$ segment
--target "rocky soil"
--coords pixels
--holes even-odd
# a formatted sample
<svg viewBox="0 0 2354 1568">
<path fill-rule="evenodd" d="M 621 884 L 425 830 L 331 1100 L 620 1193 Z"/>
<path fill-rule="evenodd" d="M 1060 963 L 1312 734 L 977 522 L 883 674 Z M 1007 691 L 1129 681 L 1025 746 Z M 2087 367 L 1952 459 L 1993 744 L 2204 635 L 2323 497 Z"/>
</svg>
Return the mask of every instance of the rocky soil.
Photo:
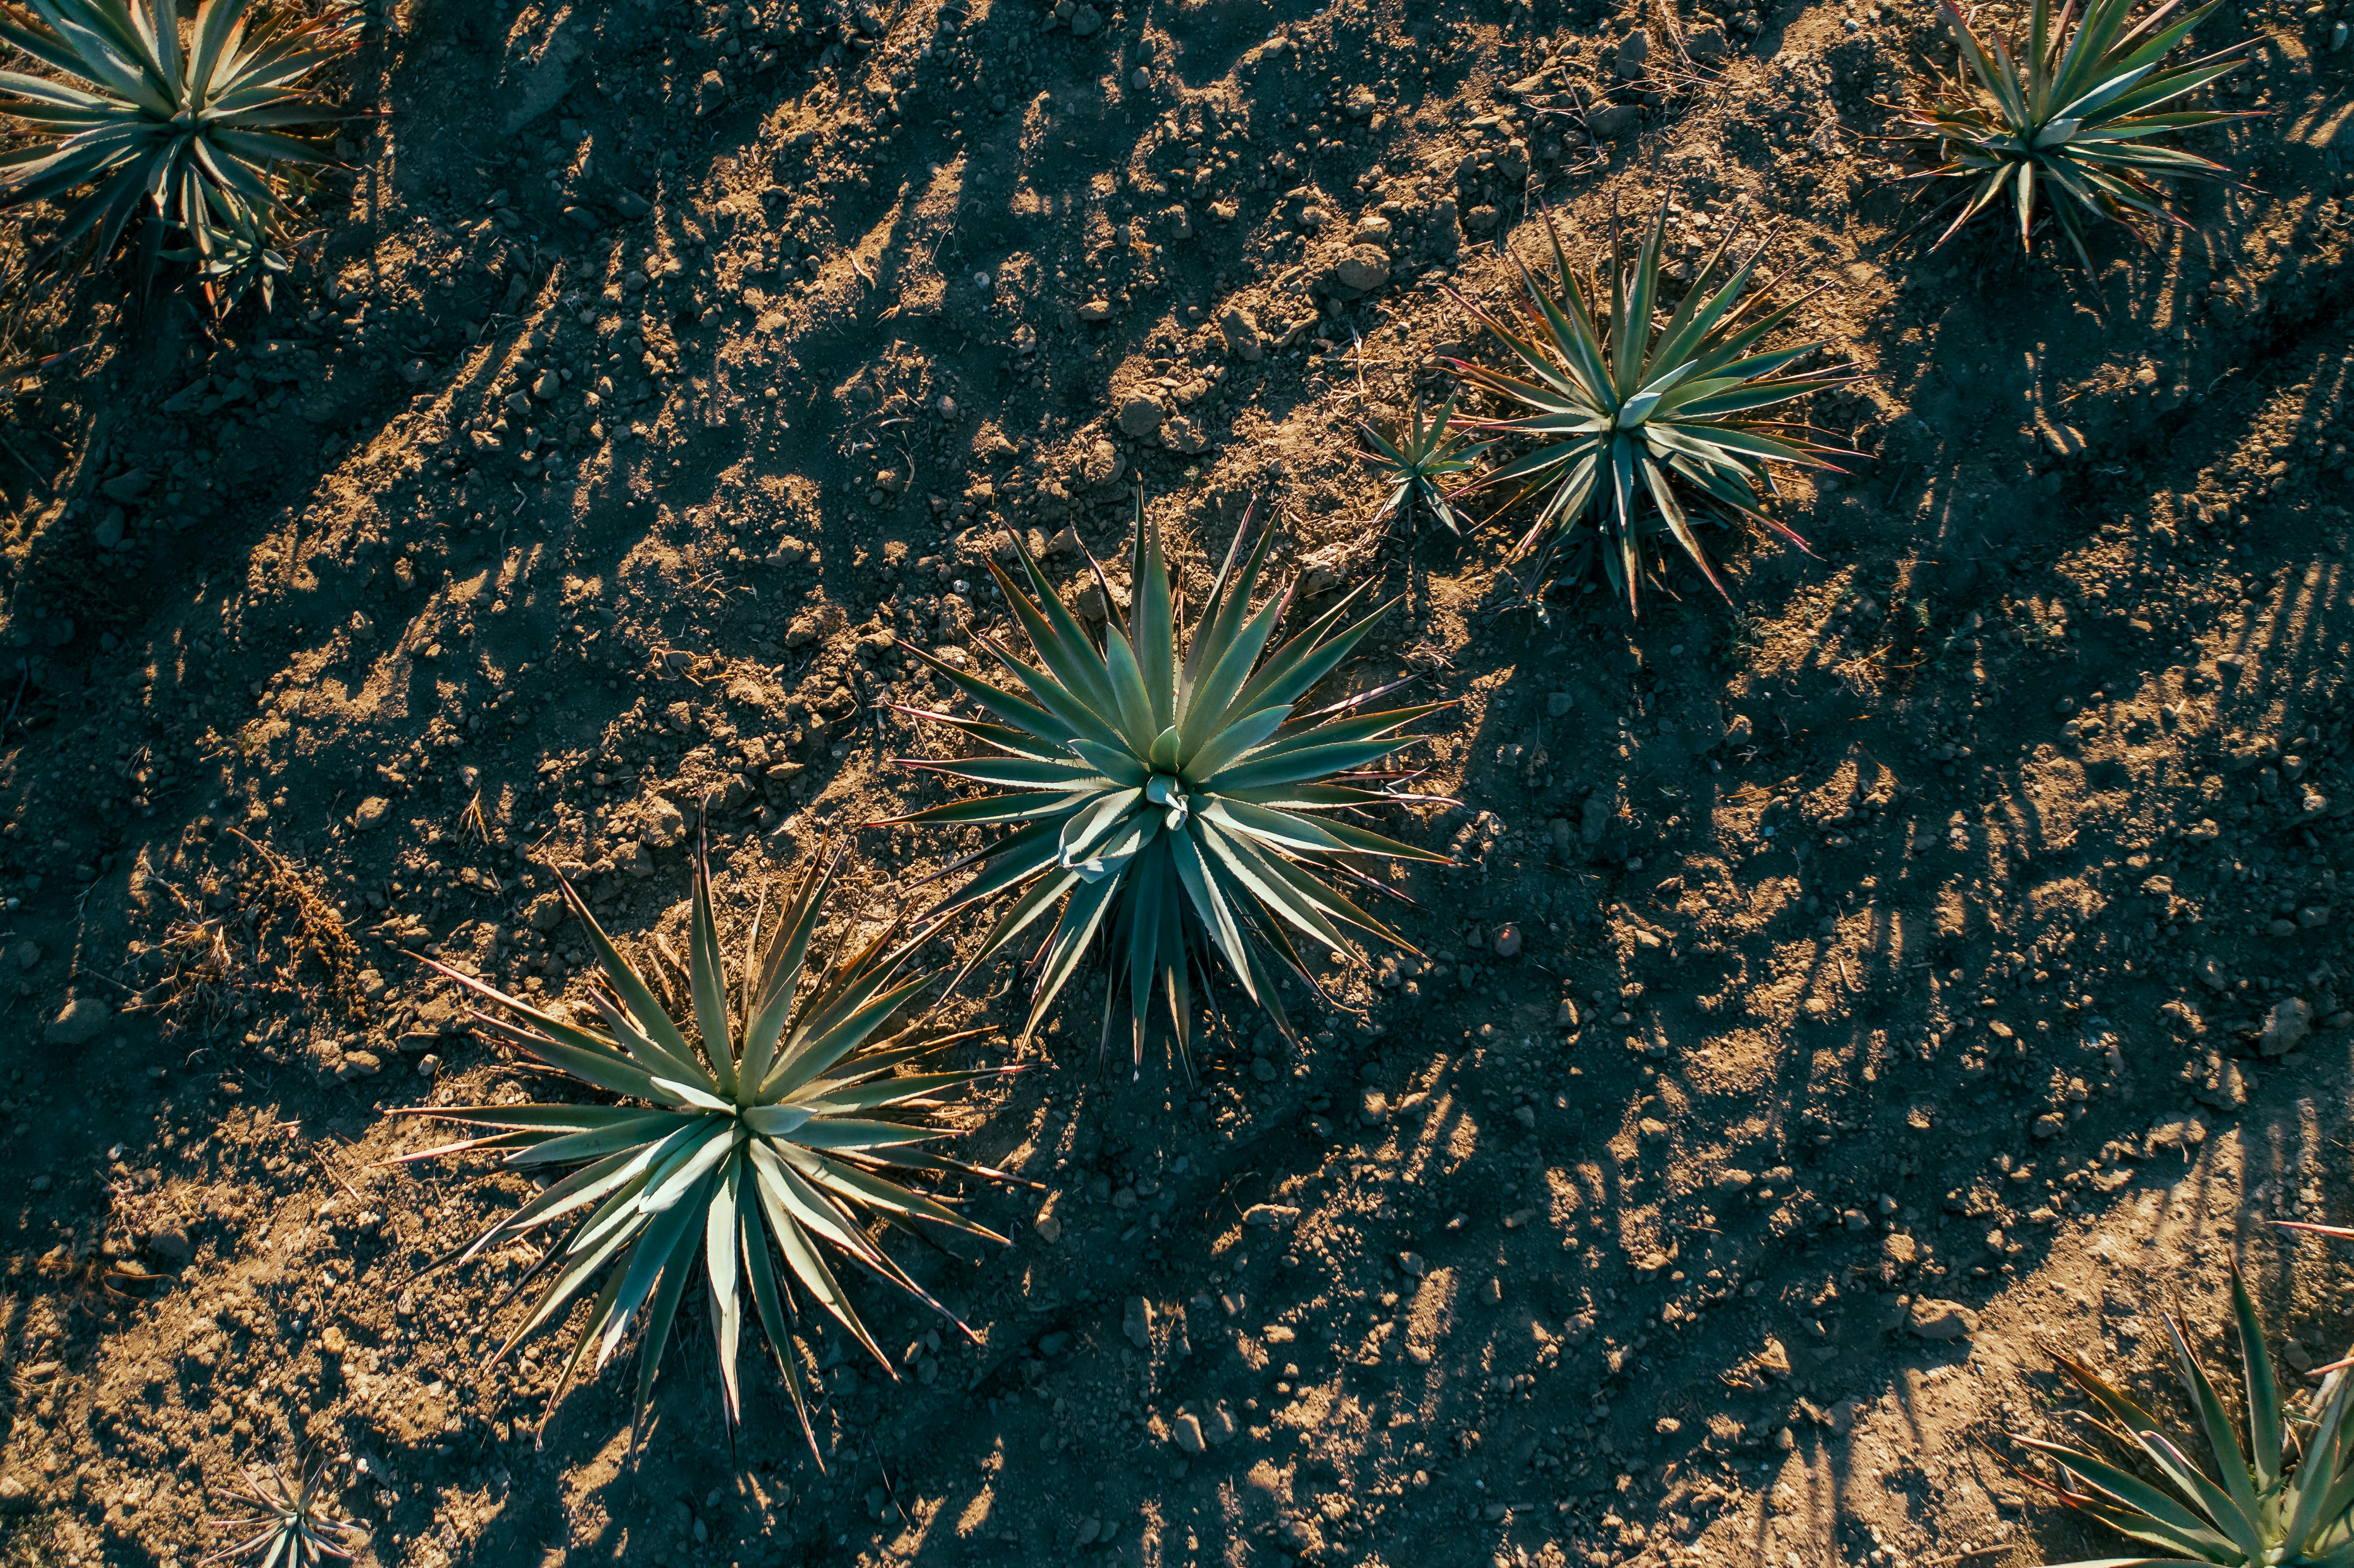
<svg viewBox="0 0 2354 1568">
<path fill-rule="evenodd" d="M 1925 6 L 1819 3 L 1732 11 L 1273 3 L 548 5 L 408 0 L 353 62 L 351 168 L 274 313 L 208 333 L 186 310 L 61 291 L 27 328 L 85 355 L 14 389 L 6 446 L 0 881 L 13 1047 L 0 1060 L 0 1563 L 188 1566 L 239 1465 L 301 1445 L 347 1461 L 344 1496 L 381 1564 L 1050 1563 L 1995 1566 L 2115 1550 L 2030 1499 L 1988 1450 L 2042 1423 L 2054 1344 L 2155 1387 L 2168 1309 L 2221 1352 L 2222 1269 L 2239 1260 L 2301 1372 L 2349 1340 L 2349 1255 L 2269 1222 L 2349 1216 L 2349 634 L 2346 26 L 2328 0 L 2219 12 L 2201 44 L 2258 40 L 2221 101 L 2264 112 L 2204 143 L 2239 182 L 2184 193 L 2189 227 L 2146 251 L 2112 236 L 2091 279 L 1986 234 L 1921 255 L 1873 107 L 1939 46 Z M 866 1291 L 894 1374 L 823 1332 L 822 1471 L 759 1376 L 732 1445 L 699 1324 L 664 1366 L 652 1437 L 632 1469 L 619 1371 L 546 1414 L 548 1351 L 485 1370 L 527 1252 L 418 1277 L 521 1185 L 456 1166 L 386 1164 L 427 1135 L 383 1111 L 542 1092 L 414 959 L 427 954 L 537 998 L 585 996 L 587 948 L 553 892 L 563 874 L 630 940 L 676 930 L 701 831 L 741 919 L 764 877 L 847 835 L 843 938 L 887 919 L 960 844 L 868 822 L 933 798 L 891 758 L 933 744 L 885 705 L 937 695 L 908 644 L 951 661 L 1006 616 L 983 564 L 1015 529 L 1076 597 L 1087 552 L 1120 559 L 1140 500 L 1203 582 L 1251 503 L 1275 512 L 1313 600 L 1370 579 L 1393 608 L 1347 679 L 1458 699 L 1406 755 L 1455 805 L 1401 827 L 1459 863 L 1400 874 L 1412 953 L 1343 973 L 1299 1046 L 1249 1024 L 1200 1062 L 1103 1065 L 1087 997 L 1041 1042 L 975 1048 L 1038 1067 L 970 1106 L 971 1150 L 1044 1185 L 974 1199 L 1009 1252 L 917 1266 L 980 1340 Z M 1382 537 L 1353 422 L 1391 418 L 1474 339 L 1443 287 L 1500 301 L 1552 216 L 1578 254 L 1665 200 L 1680 262 L 1744 225 L 1814 299 L 1795 323 L 1870 373 L 1815 416 L 1862 457 L 1784 503 L 1812 553 L 1726 541 L 1730 608 L 1682 574 L 1634 620 L 1597 590 L 1536 621 L 1499 522 L 1470 539 Z M 1018 1025 L 1017 974 L 981 971 L 943 1016 Z"/>
</svg>

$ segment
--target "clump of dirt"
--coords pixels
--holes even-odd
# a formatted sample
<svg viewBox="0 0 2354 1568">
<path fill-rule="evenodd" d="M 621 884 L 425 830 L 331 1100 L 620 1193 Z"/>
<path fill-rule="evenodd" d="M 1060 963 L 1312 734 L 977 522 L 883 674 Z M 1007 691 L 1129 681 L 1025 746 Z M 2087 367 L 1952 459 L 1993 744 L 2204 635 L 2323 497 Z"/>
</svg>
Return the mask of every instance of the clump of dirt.
<svg viewBox="0 0 2354 1568">
<path fill-rule="evenodd" d="M 351 185 L 268 319 L 89 312 L 87 353 L 15 391 L 7 436 L 0 894 L 20 1046 L 0 1068 L 8 1191 L 0 1551 L 9 1561 L 190 1563 L 240 1461 L 303 1446 L 340 1457 L 377 1563 L 903 1561 L 1436 1563 L 1988 1563 L 2108 1551 L 2028 1499 L 1975 1444 L 2040 1421 L 2049 1336 L 2145 1385 L 2169 1306 L 2215 1325 L 2225 1260 L 2249 1267 L 2300 1375 L 2346 1339 L 2344 1262 L 2265 1222 L 2344 1215 L 2349 1001 L 2341 947 L 2349 629 L 2342 25 L 2327 6 L 2256 5 L 2207 25 L 2201 47 L 2261 40 L 2221 101 L 2266 112 L 2200 141 L 2241 183 L 2182 193 L 2187 227 L 2144 252 L 2110 235 L 2090 278 L 1998 228 L 1920 256 L 1873 109 L 1938 42 L 1928 13 L 1878 5 L 1420 12 L 1361 5 L 466 6 L 410 0 L 352 63 Z M 670 917 L 698 833 L 738 889 L 855 832 L 845 916 L 879 925 L 969 843 L 869 823 L 937 797 L 894 762 L 945 694 L 915 659 L 1013 631 L 985 569 L 1014 529 L 1076 600 L 1143 505 L 1198 589 L 1252 504 L 1282 518 L 1282 566 L 1396 601 L 1346 676 L 1459 699 L 1412 757 L 1458 806 L 1412 828 L 1460 863 L 1399 870 L 1415 952 L 1344 970 L 1298 1045 L 1250 1022 L 1193 1067 L 1105 1069 L 1085 994 L 1023 1075 L 976 1106 L 971 1154 L 1048 1189 L 972 1200 L 1011 1253 L 917 1271 L 981 1343 L 862 1290 L 892 1370 L 821 1331 L 822 1471 L 758 1376 L 730 1449 L 707 1348 L 683 1334 L 643 1462 L 624 1474 L 619 1378 L 579 1390 L 534 1446 L 557 1364 L 544 1350 L 486 1370 L 529 1253 L 416 1277 L 524 1187 L 513 1178 L 387 1163 L 424 1135 L 383 1110 L 537 1096 L 526 1066 L 473 1035 L 424 955 L 533 1000 L 583 1000 L 589 957 L 555 878 L 631 940 Z M 1721 540 L 1732 607 L 1677 575 L 1632 623 L 1598 590 L 1535 622 L 1500 519 L 1469 540 L 1376 538 L 1355 421 L 1394 417 L 1477 337 L 1439 286 L 1500 302 L 1553 216 L 1574 248 L 1666 199 L 1679 263 L 1744 227 L 1814 299 L 1793 323 L 1872 372 L 1811 416 L 1862 460 L 1780 502 L 1812 552 Z M 1020 974 L 996 965 L 959 993 L 956 1022 L 1016 1024 Z"/>
</svg>

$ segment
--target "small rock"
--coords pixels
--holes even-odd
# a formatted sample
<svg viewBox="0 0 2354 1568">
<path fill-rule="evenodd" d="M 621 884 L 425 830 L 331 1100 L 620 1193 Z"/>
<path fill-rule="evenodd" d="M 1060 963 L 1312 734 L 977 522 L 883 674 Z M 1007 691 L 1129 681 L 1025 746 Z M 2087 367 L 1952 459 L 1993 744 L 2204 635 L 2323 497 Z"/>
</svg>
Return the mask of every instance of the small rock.
<svg viewBox="0 0 2354 1568">
<path fill-rule="evenodd" d="M 1069 19 L 1070 31 L 1075 37 L 1083 38 L 1090 37 L 1101 30 L 1104 24 L 1100 14 L 1090 5 L 1080 5 L 1073 12 Z"/>
<path fill-rule="evenodd" d="M 1575 694 L 1565 692 L 1553 692 L 1547 695 L 1547 716 L 1553 718 L 1562 717 L 1572 712 L 1575 706 Z"/>
<path fill-rule="evenodd" d="M 1124 1332 L 1139 1350 L 1150 1350 L 1154 1311 L 1150 1301 L 1141 1296 L 1129 1298 L 1123 1322 Z"/>
<path fill-rule="evenodd" d="M 1713 63 L 1724 59 L 1731 52 L 1729 40 L 1722 30 L 1714 26 L 1707 26 L 1695 30 L 1686 41 L 1686 51 L 1696 62 Z"/>
<path fill-rule="evenodd" d="M 1118 413 L 1118 423 L 1121 430 L 1131 438 L 1141 440 L 1153 436 L 1159 429 L 1165 417 L 1165 410 L 1156 399 L 1141 394 L 1133 394 L 1124 401 Z"/>
<path fill-rule="evenodd" d="M 1199 1418 L 1191 1412 L 1181 1411 L 1172 1422 L 1172 1437 L 1181 1450 L 1191 1456 L 1197 1456 L 1206 1451 L 1207 1446 Z"/>
<path fill-rule="evenodd" d="M 1960 1303 L 1931 1298 L 1916 1298 L 1910 1305 L 1905 1324 L 1911 1332 L 1923 1339 L 1941 1342 L 1961 1339 L 1975 1331 L 1978 1322 L 1976 1313 Z"/>
<path fill-rule="evenodd" d="M 1090 299 L 1078 307 L 1077 313 L 1082 322 L 1091 324 L 1099 324 L 1111 319 L 1114 311 L 1109 300 L 1098 297 Z"/>
<path fill-rule="evenodd" d="M 1298 1206 L 1261 1202 L 1252 1205 L 1244 1212 L 1242 1218 L 1246 1224 L 1277 1228 L 1297 1221 L 1300 1212 Z"/>
<path fill-rule="evenodd" d="M 2145 1155 L 2154 1155 L 2160 1150 L 2179 1150 L 2187 1160 L 2191 1151 L 2202 1144 L 2209 1133 L 2204 1123 L 2194 1118 L 2158 1124 L 2150 1128 L 2145 1139 Z"/>
<path fill-rule="evenodd" d="M 430 1079 L 436 1076 L 443 1065 L 441 1057 L 437 1054 L 429 1052 L 419 1059 L 417 1069 L 420 1076 Z"/>
<path fill-rule="evenodd" d="M 1586 845 L 1597 844 L 1605 835 L 1613 814 L 1612 801 L 1603 794 L 1596 793 L 1587 798 L 1582 810 L 1581 836 Z"/>
<path fill-rule="evenodd" d="M 1411 1251 L 1398 1253 L 1396 1260 L 1401 1272 L 1413 1278 L 1422 1278 L 1426 1272 L 1425 1261 L 1419 1254 Z"/>
<path fill-rule="evenodd" d="M 1747 715 L 1736 713 L 1726 723 L 1723 738 L 1725 744 L 1738 747 L 1748 744 L 1753 737 L 1754 728 L 1752 722 Z"/>
<path fill-rule="evenodd" d="M 193 1246 L 186 1232 L 176 1227 L 169 1227 L 151 1233 L 145 1239 L 146 1247 L 161 1258 L 172 1264 L 186 1264 L 193 1258 Z"/>
<path fill-rule="evenodd" d="M 78 1047 L 89 1044 L 105 1029 L 111 1015 L 107 1003 L 94 997 L 72 997 L 48 1025 L 45 1034 L 47 1043 Z"/>
<path fill-rule="evenodd" d="M 1631 105 L 1607 105 L 1594 111 L 1588 118 L 1588 128 L 1597 142 L 1614 141 L 1633 132 L 1639 128 L 1641 118 L 1640 109 Z"/>
<path fill-rule="evenodd" d="M 1389 258 L 1380 249 L 1370 244 L 1359 244 L 1352 247 L 1339 260 L 1334 270 L 1335 280 L 1345 289 L 1360 294 L 1378 290 L 1390 280 Z"/>
<path fill-rule="evenodd" d="M 553 399 L 562 388 L 562 381 L 557 372 L 551 368 L 542 370 L 535 380 L 532 388 L 533 397 L 543 401 Z"/>
<path fill-rule="evenodd" d="M 2274 1004 L 2267 1015 L 2259 1043 L 2260 1053 L 2266 1057 L 2278 1057 L 2295 1050 L 2311 1034 L 2313 1028 L 2313 1011 L 2309 1003 L 2300 998 L 2292 998 Z"/>
<path fill-rule="evenodd" d="M 382 823 L 390 810 L 390 803 L 387 798 L 372 796 L 365 799 L 355 810 L 353 820 L 355 830 L 367 831 Z"/>
<path fill-rule="evenodd" d="M 1394 230 L 1389 219 L 1377 214 L 1368 214 L 1360 218 L 1351 236 L 1352 243 L 1382 248 L 1385 252 Z"/>
<path fill-rule="evenodd" d="M 649 797 L 642 811 L 641 837 L 643 842 L 656 849 L 668 849 L 680 842 L 686 831 L 685 818 L 678 806 L 659 795 Z"/>
<path fill-rule="evenodd" d="M 1500 214 L 1494 207 L 1484 203 L 1471 207 L 1462 215 L 1461 223 L 1465 231 L 1477 235 L 1484 235 L 1492 231 L 1500 220 Z"/>
<path fill-rule="evenodd" d="M 2230 976 L 2221 962 L 2212 956 L 2203 956 L 2195 962 L 2194 972 L 2200 981 L 2218 992 L 2230 988 Z"/>
<path fill-rule="evenodd" d="M 727 101 L 729 90 L 725 79 L 716 69 L 704 72 L 696 84 L 695 114 L 700 116 L 718 108 Z"/>
<path fill-rule="evenodd" d="M 1496 958 L 1506 959 L 1515 957 L 1521 952 L 1523 942 L 1522 932 L 1516 923 L 1507 922 L 1497 927 L 1492 938 L 1492 946 Z"/>
<path fill-rule="evenodd" d="M 1324 1552 L 1324 1542 L 1318 1526 L 1306 1518 L 1293 1518 L 1284 1522 L 1278 1533 L 1280 1538 L 1292 1552 L 1306 1558 L 1317 1557 Z"/>
<path fill-rule="evenodd" d="M 1220 317 L 1220 329 L 1227 349 L 1245 363 L 1257 363 L 1263 359 L 1266 352 L 1264 336 L 1255 314 L 1245 307 L 1230 306 Z"/>
<path fill-rule="evenodd" d="M 2066 1118 L 2062 1112 L 2047 1112 L 2038 1117 L 2032 1125 L 2031 1135 L 2039 1140 L 2055 1138 L 2064 1131 L 2066 1125 Z"/>
<path fill-rule="evenodd" d="M 133 469 L 104 482 L 99 487 L 107 499 L 128 505 L 144 495 L 152 485 L 153 476 L 144 469 Z"/>
<path fill-rule="evenodd" d="M 1640 76 L 1649 50 L 1649 41 L 1647 29 L 1638 27 L 1633 30 L 1622 40 L 1616 53 L 1615 68 L 1620 78 L 1631 80 Z"/>
<path fill-rule="evenodd" d="M 1041 1213 L 1035 1222 L 1034 1227 L 1042 1239 L 1050 1245 L 1057 1244 L 1064 1231 L 1059 1218 L 1049 1210 Z"/>
<path fill-rule="evenodd" d="M 92 541 L 99 548 L 110 550 L 121 544 L 127 528 L 127 518 L 122 507 L 111 507 L 92 530 Z"/>
<path fill-rule="evenodd" d="M 1209 434 L 1205 428 L 1188 418 L 1180 417 L 1170 419 L 1162 428 L 1161 434 L 1162 444 L 1169 450 L 1185 455 L 1197 455 L 1206 450 L 1209 445 Z"/>
</svg>

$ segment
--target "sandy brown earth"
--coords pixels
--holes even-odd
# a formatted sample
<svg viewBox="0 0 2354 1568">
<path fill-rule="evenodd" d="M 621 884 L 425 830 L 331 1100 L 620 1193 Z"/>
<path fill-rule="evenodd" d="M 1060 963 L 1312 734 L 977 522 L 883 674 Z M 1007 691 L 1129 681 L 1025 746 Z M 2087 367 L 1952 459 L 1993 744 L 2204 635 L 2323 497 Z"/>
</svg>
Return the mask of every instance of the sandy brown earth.
<svg viewBox="0 0 2354 1568">
<path fill-rule="evenodd" d="M 2094 279 L 1985 234 L 1925 258 L 1911 249 L 1875 107 L 1937 41 L 1917 5 L 1688 11 L 1332 4 L 524 6 L 409 0 L 352 63 L 351 175 L 273 314 L 207 334 L 184 308 L 50 290 L 17 330 L 83 358 L 17 387 L 5 439 L 5 957 L 0 1562 L 192 1565 L 238 1465 L 301 1444 L 352 1461 L 343 1496 L 382 1564 L 949 1563 L 1998 1565 L 2114 1550 L 2026 1496 L 1989 1454 L 2041 1422 L 2053 1343 L 2147 1384 L 2173 1308 L 2221 1354 L 2219 1282 L 2238 1258 L 2300 1370 L 2346 1342 L 2354 1269 L 2271 1219 L 2349 1216 L 2348 675 L 2346 69 L 2340 6 L 2250 5 L 2216 16 L 2201 46 L 2261 40 L 2221 101 L 2264 113 L 2203 143 L 2240 181 L 2184 195 L 2190 228 L 2146 252 L 2110 236 Z M 587 947 L 553 895 L 561 873 L 630 940 L 675 930 L 699 823 L 740 919 L 765 877 L 846 834 L 858 853 L 837 939 L 887 919 L 959 843 L 863 823 L 938 797 L 891 758 L 940 743 L 885 706 L 936 695 L 902 644 L 948 651 L 1006 617 L 982 564 L 1010 526 L 1076 591 L 1085 550 L 1120 559 L 1140 497 L 1199 584 L 1255 502 L 1319 597 L 1372 578 L 1394 607 L 1345 679 L 1457 700 L 1404 757 L 1456 804 L 1389 824 L 1460 862 L 1401 874 L 1411 954 L 1344 976 L 1299 1048 L 1252 1024 L 1196 1064 L 1102 1065 L 1087 995 L 1035 1045 L 982 1044 L 1038 1067 L 969 1107 L 971 1150 L 1044 1185 L 973 1200 L 1010 1252 L 914 1265 L 980 1340 L 865 1291 L 898 1381 L 823 1332 L 822 1472 L 761 1377 L 731 1445 L 700 1326 L 673 1349 L 643 1460 L 627 1464 L 625 1362 L 544 1416 L 552 1351 L 483 1371 L 526 1252 L 415 1278 L 522 1185 L 459 1166 L 385 1164 L 428 1135 L 383 1111 L 544 1091 L 466 1025 L 422 953 L 536 997 L 585 995 Z M 1474 339 L 1439 284 L 1500 301 L 1550 208 L 1580 255 L 1665 198 L 1680 258 L 1747 220 L 1813 302 L 1797 324 L 1870 373 L 1815 416 L 1863 459 L 1784 503 L 1814 554 L 1727 540 L 1731 608 L 1681 571 L 1634 621 L 1602 591 L 1537 622 L 1496 523 L 1470 542 L 1378 536 L 1352 421 L 1392 415 Z M 1018 1025 L 1015 972 L 981 971 L 942 1016 Z"/>
</svg>

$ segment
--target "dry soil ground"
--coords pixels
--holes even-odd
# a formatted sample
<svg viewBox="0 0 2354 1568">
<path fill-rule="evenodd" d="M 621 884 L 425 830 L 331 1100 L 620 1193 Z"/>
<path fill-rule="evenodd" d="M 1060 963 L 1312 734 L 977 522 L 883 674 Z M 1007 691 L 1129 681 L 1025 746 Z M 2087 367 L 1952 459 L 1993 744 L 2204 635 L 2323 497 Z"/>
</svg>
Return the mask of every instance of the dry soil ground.
<svg viewBox="0 0 2354 1568">
<path fill-rule="evenodd" d="M 2332 4 L 2233 5 L 2203 42 L 2259 41 L 2222 101 L 2264 113 L 2205 142 L 2241 182 L 2187 193 L 2191 228 L 2073 276 L 1989 233 L 1925 258 L 1910 249 L 1875 107 L 1936 37 L 1917 3 L 1691 10 L 1337 3 L 552 5 L 409 0 L 352 62 L 352 173 L 274 314 L 208 334 L 176 306 L 122 313 L 59 293 L 31 325 L 85 358 L 16 390 L 8 438 L 0 891 L 7 900 L 0 1554 L 15 1563 L 193 1564 L 210 1492 L 293 1440 L 355 1461 L 345 1495 L 380 1563 L 1278 1563 L 2005 1564 L 2109 1548 L 2024 1497 L 1979 1446 L 2040 1424 L 2052 1341 L 2146 1381 L 2171 1307 L 2212 1338 L 2225 1260 L 2243 1262 L 2298 1367 L 2346 1340 L 2349 1259 L 2267 1222 L 2348 1214 L 2348 677 L 2346 51 Z M 542 995 L 583 995 L 585 948 L 551 895 L 560 871 L 631 940 L 676 925 L 698 816 L 740 916 L 762 875 L 854 834 L 843 932 L 884 919 L 957 844 L 859 824 L 931 797 L 890 758 L 926 741 L 879 704 L 934 695 L 898 643 L 951 649 L 1004 616 L 982 569 L 995 529 L 1023 529 L 1063 582 L 1125 548 L 1140 493 L 1198 582 L 1253 501 L 1283 518 L 1285 565 L 1399 599 L 1348 679 L 1459 699 L 1408 754 L 1458 805 L 1395 824 L 1461 862 L 1404 878 L 1421 958 L 1345 979 L 1299 1048 L 1250 1029 L 1193 1065 L 1101 1066 L 1084 996 L 1013 1086 L 972 1106 L 972 1146 L 1046 1189 L 975 1198 L 1011 1251 L 921 1266 L 981 1342 L 867 1292 L 899 1380 L 823 1334 L 822 1474 L 762 1380 L 731 1447 L 700 1335 L 673 1350 L 644 1461 L 627 1467 L 620 1375 L 574 1393 L 535 1445 L 549 1359 L 481 1370 L 520 1250 L 459 1275 L 411 1276 L 519 1187 L 459 1169 L 382 1164 L 424 1136 L 383 1110 L 523 1093 L 521 1067 L 471 1034 L 417 951 Z M 1438 283 L 1498 299 L 1548 206 L 1580 254 L 1666 198 L 1681 257 L 1745 220 L 1815 300 L 1803 321 L 1871 373 L 1818 417 L 1865 456 L 1786 504 L 1815 554 L 1729 544 L 1733 609 L 1679 575 L 1637 622 L 1598 592 L 1535 621 L 1493 526 L 1472 541 L 1378 539 L 1352 422 L 1399 408 L 1470 334 Z M 949 1005 L 982 1021 L 1019 1020 L 1001 967 Z"/>
</svg>

